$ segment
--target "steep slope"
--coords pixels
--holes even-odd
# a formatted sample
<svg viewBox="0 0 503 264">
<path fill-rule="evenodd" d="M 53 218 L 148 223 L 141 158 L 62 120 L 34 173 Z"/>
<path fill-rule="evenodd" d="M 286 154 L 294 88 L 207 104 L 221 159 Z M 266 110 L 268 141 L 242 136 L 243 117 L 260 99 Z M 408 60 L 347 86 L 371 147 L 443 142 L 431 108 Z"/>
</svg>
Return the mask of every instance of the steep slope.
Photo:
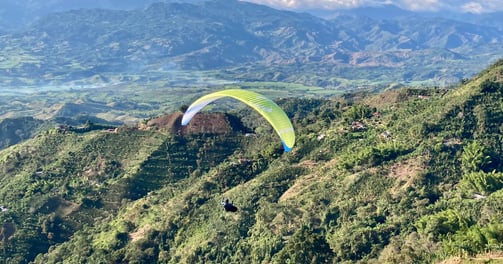
<svg viewBox="0 0 503 264">
<path fill-rule="evenodd" d="M 152 131 L 124 131 L 117 134 L 67 134 L 42 137 L 47 141 L 68 142 L 55 145 L 50 151 L 61 155 L 43 155 L 33 142 L 2 151 L 5 188 L 1 191 L 3 201 L 21 200 L 1 215 L 4 252 L 18 260 L 31 252 L 35 263 L 83 262 L 156 263 L 316 263 L 325 262 L 432 263 L 451 256 L 472 255 L 488 251 L 499 252 L 503 244 L 503 219 L 501 203 L 503 192 L 502 130 L 503 100 L 503 62 L 499 61 L 473 79 L 451 90 L 429 89 L 404 89 L 387 91 L 379 94 L 348 94 L 331 100 L 283 99 L 278 102 L 291 115 L 299 140 L 291 153 L 283 153 L 275 135 L 268 126 L 257 122 L 254 136 L 193 134 L 182 136 L 168 136 Z M 227 196 L 240 208 L 236 214 L 225 213 L 218 202 Z M 40 165 L 51 177 L 38 176 Z M 78 162 L 68 157 L 82 157 Z M 55 186 L 61 194 L 53 195 Z M 33 155 L 46 157 L 44 162 Z M 46 243 L 36 244 L 43 238 Z"/>
<path fill-rule="evenodd" d="M 0 190 L 0 234 L 1 246 L 3 250 L 2 261 L 21 263 L 26 263 L 34 259 L 37 254 L 47 252 L 49 248 L 67 240 L 80 230 L 105 223 L 112 219 L 123 206 L 139 198 L 148 197 L 149 193 L 167 185 L 174 189 L 186 186 L 189 175 L 198 175 L 204 173 L 216 163 L 223 161 L 226 157 L 235 151 L 239 136 L 229 138 L 234 132 L 229 124 L 227 134 L 211 133 L 190 133 L 183 137 L 152 130 L 148 131 L 125 127 L 114 130 L 91 130 L 82 129 L 60 130 L 50 130 L 33 139 L 6 149 L 0 152 L 1 183 Z M 198 126 L 204 130 L 204 126 Z"/>
<path fill-rule="evenodd" d="M 0 149 L 16 144 L 22 141 L 30 138 L 40 131 L 45 129 L 49 126 L 48 122 L 43 122 L 45 121 L 35 119 L 31 117 L 24 117 L 22 118 L 7 118 L 0 121 Z"/>
</svg>

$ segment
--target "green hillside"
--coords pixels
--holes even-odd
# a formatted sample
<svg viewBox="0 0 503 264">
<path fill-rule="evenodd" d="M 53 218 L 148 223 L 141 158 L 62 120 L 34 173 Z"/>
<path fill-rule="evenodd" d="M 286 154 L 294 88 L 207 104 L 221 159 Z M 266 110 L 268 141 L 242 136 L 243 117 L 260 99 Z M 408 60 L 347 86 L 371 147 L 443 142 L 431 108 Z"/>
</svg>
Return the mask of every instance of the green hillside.
<svg viewBox="0 0 503 264">
<path fill-rule="evenodd" d="M 35 138 L 0 151 L 0 206 L 5 209 L 0 213 L 0 261 L 11 263 L 192 263 L 430 263 L 458 257 L 467 261 L 497 259 L 503 250 L 503 61 L 499 61 L 477 76 L 452 89 L 404 89 L 384 91 L 378 94 L 349 94 L 328 100 L 308 99 L 282 99 L 277 102 L 291 117 L 297 132 L 297 143 L 292 152 L 284 153 L 277 137 L 267 123 L 252 111 L 244 109 L 232 114 L 241 117 L 244 124 L 256 132 L 250 136 L 237 129 L 221 133 L 173 133 L 168 129 L 122 127 L 115 131 L 48 131 Z M 236 213 L 225 213 L 220 205 L 220 200 L 229 197 L 240 210 Z"/>
<path fill-rule="evenodd" d="M 42 130 L 47 129 L 49 122 L 43 122 L 45 121 L 35 119 L 31 117 L 23 117 L 19 118 L 7 118 L 0 120 L 0 150 L 8 146 L 14 145 L 22 141 L 30 138 Z"/>
</svg>

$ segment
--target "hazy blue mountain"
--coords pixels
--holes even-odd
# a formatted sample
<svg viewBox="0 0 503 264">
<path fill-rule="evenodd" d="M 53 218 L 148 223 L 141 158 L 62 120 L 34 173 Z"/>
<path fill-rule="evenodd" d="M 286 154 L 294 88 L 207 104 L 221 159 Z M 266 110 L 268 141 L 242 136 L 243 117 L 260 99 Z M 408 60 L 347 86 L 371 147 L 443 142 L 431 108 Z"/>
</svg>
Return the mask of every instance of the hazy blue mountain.
<svg viewBox="0 0 503 264">
<path fill-rule="evenodd" d="M 140 1 L 132 0 L 74 0 L 70 1 L 66 0 L 2 0 L 0 3 L 0 29 L 4 28 L 4 31 L 9 31 L 16 30 L 28 25 L 37 19 L 52 13 L 81 9 L 104 9 L 123 10 L 142 9 L 155 2 L 180 2 L 175 0 L 144 0 Z M 184 0 L 185 3 L 200 2 L 197 0 Z"/>
<path fill-rule="evenodd" d="M 352 14 L 341 14 L 329 20 L 305 13 L 277 10 L 266 6 L 239 1 L 214 0 L 200 3 L 154 3 L 145 8 L 127 10 L 95 9 L 79 9 L 49 14 L 36 20 L 26 30 L 3 36 L 0 40 L 0 47 L 4 49 L 4 58 L 14 66 L 0 68 L 0 72 L 7 80 L 3 83 L 9 85 L 26 84 L 27 77 L 31 83 L 42 83 L 65 82 L 90 78 L 99 75 L 101 79 L 106 81 L 109 74 L 136 73 L 162 70 L 166 67 L 187 70 L 212 70 L 233 69 L 228 77 L 234 79 L 238 76 L 245 80 L 279 80 L 321 85 L 320 81 L 334 75 L 346 78 L 360 78 L 361 73 L 353 71 L 340 71 L 338 66 L 351 67 L 357 71 L 366 67 L 399 70 L 401 76 L 387 77 L 387 81 L 408 81 L 429 79 L 462 78 L 470 76 L 501 56 L 503 36 L 503 31 L 495 27 L 479 25 L 438 17 L 400 16 L 408 13 L 392 6 L 361 9 L 361 14 L 369 13 L 373 10 L 390 10 L 396 14 L 395 19 L 382 19 Z M 296 73 L 298 69 L 315 74 L 318 80 L 301 81 Z M 263 70 L 281 72 L 281 78 L 268 77 Z M 246 73 L 235 69 L 243 66 L 249 67 Z"/>
<path fill-rule="evenodd" d="M 309 10 L 309 13 L 318 16 L 328 19 L 334 18 L 340 15 L 351 15 L 355 16 L 366 17 L 374 19 L 393 19 L 414 16 L 418 15 L 418 13 L 406 10 L 391 4 L 384 4 L 386 5 L 367 6 L 355 8 L 348 9 L 328 10 L 330 9 L 319 10 L 321 9 L 313 10 Z"/>
<path fill-rule="evenodd" d="M 503 12 L 499 11 L 478 14 L 470 13 L 463 13 L 448 11 L 417 11 L 417 12 L 406 10 L 392 4 L 382 4 L 384 5 L 367 6 L 355 8 L 331 10 L 327 9 L 321 10 L 308 10 L 309 13 L 327 19 L 333 19 L 339 16 L 348 16 L 365 17 L 377 20 L 399 20 L 412 18 L 433 19 L 443 18 L 479 25 L 495 27 L 501 29 L 503 26 Z"/>
<path fill-rule="evenodd" d="M 43 1 L 41 0 L 4 0 L 0 2 L 0 29 L 7 31 L 15 30 L 25 26 L 39 18 L 55 12 L 61 12 L 79 9 L 102 9 L 125 10 L 140 9 L 148 7 L 150 4 L 159 2 L 170 3 L 197 3 L 204 2 L 204 0 L 146 0 L 142 1 L 128 0 L 74 0 L 70 1 L 60 0 Z M 341 14 L 348 15 L 364 16 L 374 19 L 394 19 L 414 16 L 427 17 L 441 17 L 483 25 L 499 27 L 501 28 L 503 24 L 503 19 L 502 12 L 484 13 L 480 14 L 448 12 L 444 11 L 425 11 L 417 12 L 406 10 L 392 4 L 383 4 L 381 5 L 365 6 L 349 9 L 339 9 L 335 10 L 323 9 L 297 10 L 297 12 L 307 12 L 328 19 L 333 18 Z"/>
<path fill-rule="evenodd" d="M 503 12 L 499 11 L 500 12 L 496 12 L 485 14 L 471 14 L 473 13 L 459 14 L 452 18 L 457 19 L 461 20 L 475 24 L 491 26 L 495 27 L 499 29 L 503 29 Z"/>
</svg>

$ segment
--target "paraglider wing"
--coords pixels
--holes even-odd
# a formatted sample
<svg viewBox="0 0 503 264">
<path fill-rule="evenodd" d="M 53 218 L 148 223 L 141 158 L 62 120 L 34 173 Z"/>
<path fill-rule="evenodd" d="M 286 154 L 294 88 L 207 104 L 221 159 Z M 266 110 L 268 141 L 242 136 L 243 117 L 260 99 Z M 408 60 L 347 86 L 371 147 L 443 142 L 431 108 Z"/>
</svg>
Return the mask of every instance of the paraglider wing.
<svg viewBox="0 0 503 264">
<path fill-rule="evenodd" d="M 182 119 L 182 125 L 187 125 L 194 116 L 198 112 L 207 105 L 212 102 L 223 97 L 230 97 L 238 100 L 248 105 L 261 114 L 272 126 L 281 139 L 284 149 L 287 152 L 291 150 L 295 142 L 295 133 L 292 125 L 287 115 L 276 103 L 262 95 L 251 91 L 239 89 L 229 89 L 216 92 L 203 96 L 192 103 L 185 112 Z"/>
</svg>

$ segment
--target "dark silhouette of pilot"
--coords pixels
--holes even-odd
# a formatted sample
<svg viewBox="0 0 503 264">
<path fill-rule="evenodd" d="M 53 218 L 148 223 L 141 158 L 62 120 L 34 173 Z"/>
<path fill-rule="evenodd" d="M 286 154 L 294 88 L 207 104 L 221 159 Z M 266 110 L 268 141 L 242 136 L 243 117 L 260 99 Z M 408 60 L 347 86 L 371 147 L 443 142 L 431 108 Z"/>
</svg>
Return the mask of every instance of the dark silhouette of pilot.
<svg viewBox="0 0 503 264">
<path fill-rule="evenodd" d="M 221 201 L 221 205 L 223 206 L 225 211 L 228 212 L 235 212 L 239 209 L 231 203 L 227 197 L 225 200 L 226 201 Z"/>
</svg>

